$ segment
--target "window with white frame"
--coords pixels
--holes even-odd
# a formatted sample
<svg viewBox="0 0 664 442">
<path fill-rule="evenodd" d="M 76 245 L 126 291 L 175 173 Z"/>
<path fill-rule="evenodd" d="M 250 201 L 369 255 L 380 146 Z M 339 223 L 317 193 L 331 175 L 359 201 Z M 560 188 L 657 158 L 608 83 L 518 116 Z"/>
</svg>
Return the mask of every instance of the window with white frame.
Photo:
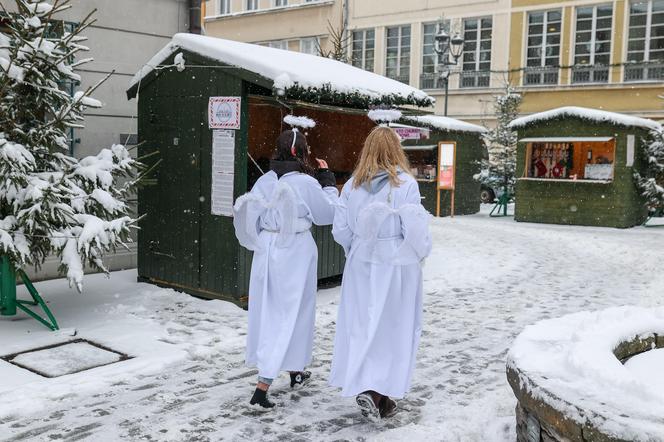
<svg viewBox="0 0 664 442">
<path fill-rule="evenodd" d="M 389 27 L 386 30 L 387 41 L 386 44 L 386 76 L 393 79 L 409 84 L 410 60 L 411 28 L 410 25 L 401 26 Z"/>
<path fill-rule="evenodd" d="M 274 3 L 275 7 L 283 6 L 287 6 L 288 4 L 288 0 L 274 0 Z"/>
<path fill-rule="evenodd" d="M 278 49 L 287 50 L 289 49 L 287 40 L 277 40 L 273 41 L 270 41 L 266 43 L 264 44 L 269 47 Z"/>
<path fill-rule="evenodd" d="M 625 81 L 632 81 L 653 80 L 660 81 L 664 79 L 664 0 L 631 0 L 630 5 L 627 59 L 628 64 L 625 68 Z"/>
<path fill-rule="evenodd" d="M 439 83 L 439 77 L 437 73 L 438 55 L 434 50 L 435 42 L 435 36 L 438 31 L 438 22 L 426 23 L 423 25 L 422 72 L 420 78 L 420 88 L 425 89 L 432 89 L 442 87 Z M 450 31 L 450 20 L 443 20 L 443 28 L 448 34 Z M 440 56 L 444 59 L 446 55 Z"/>
<path fill-rule="evenodd" d="M 227 14 L 231 13 L 231 0 L 218 0 L 219 2 L 219 13 L 223 15 L 223 14 Z"/>
<path fill-rule="evenodd" d="M 246 0 L 246 10 L 250 11 L 259 9 L 259 0 Z"/>
<path fill-rule="evenodd" d="M 367 29 L 365 30 L 357 30 L 352 32 L 352 48 L 351 61 L 353 66 L 372 72 L 374 69 L 375 47 L 375 29 Z"/>
<path fill-rule="evenodd" d="M 560 10 L 551 10 L 549 11 L 528 12 L 527 50 L 526 57 L 526 68 L 524 76 L 524 85 L 557 84 L 559 75 L 562 15 Z"/>
<path fill-rule="evenodd" d="M 460 87 L 488 87 L 490 82 L 491 56 L 492 22 L 492 17 L 468 19 L 463 20 L 464 38 L 464 47 L 462 69 L 460 80 Z"/>
<path fill-rule="evenodd" d="M 312 37 L 308 38 L 304 38 L 300 39 L 300 52 L 312 55 L 319 55 L 319 41 L 317 37 Z"/>
<path fill-rule="evenodd" d="M 611 49 L 613 4 L 600 5 L 577 7 L 576 12 L 575 40 L 574 49 L 574 66 L 572 70 L 572 83 L 597 83 L 608 82 Z"/>
</svg>

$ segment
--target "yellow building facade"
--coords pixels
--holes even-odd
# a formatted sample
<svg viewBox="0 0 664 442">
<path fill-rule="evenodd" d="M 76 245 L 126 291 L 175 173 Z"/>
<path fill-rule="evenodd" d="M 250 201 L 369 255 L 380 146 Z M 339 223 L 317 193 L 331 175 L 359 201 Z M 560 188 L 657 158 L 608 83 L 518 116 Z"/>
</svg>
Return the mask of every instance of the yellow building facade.
<svg viewBox="0 0 664 442">
<path fill-rule="evenodd" d="M 521 113 L 527 114 L 566 105 L 592 107 L 664 121 L 664 100 L 658 97 L 664 94 L 664 0 L 567 1 L 553 2 L 546 0 L 468 0 L 464 2 L 443 0 L 241 0 L 207 0 L 205 16 L 205 30 L 208 35 L 312 53 L 331 48 L 330 28 L 345 31 L 348 59 L 356 66 L 399 80 L 426 91 L 437 99 L 435 112 L 442 115 L 445 99 L 443 84 L 437 71 L 433 46 L 433 37 L 440 22 L 452 34 L 459 34 L 465 39 L 464 52 L 449 76 L 449 115 L 472 122 L 492 124 L 493 100 L 509 83 L 524 95 Z"/>
</svg>

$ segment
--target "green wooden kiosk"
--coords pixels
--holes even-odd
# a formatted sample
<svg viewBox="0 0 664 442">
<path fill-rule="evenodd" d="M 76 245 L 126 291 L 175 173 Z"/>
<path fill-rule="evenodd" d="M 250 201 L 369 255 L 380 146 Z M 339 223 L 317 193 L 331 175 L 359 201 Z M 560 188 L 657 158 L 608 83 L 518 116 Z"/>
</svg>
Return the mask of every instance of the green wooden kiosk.
<svg viewBox="0 0 664 442">
<path fill-rule="evenodd" d="M 349 178 L 364 140 L 375 124 L 367 116 L 367 109 L 373 105 L 409 106 L 413 108 L 431 106 L 434 100 L 423 92 L 404 84 L 333 60 L 295 52 L 189 34 L 176 34 L 168 45 L 153 57 L 134 78 L 127 93 L 129 98 L 138 98 L 139 156 L 155 169 L 138 194 L 138 211 L 146 217 L 141 221 L 138 245 L 138 280 L 176 289 L 202 297 L 222 299 L 246 306 L 252 254 L 237 243 L 232 224 L 232 206 L 236 198 L 245 193 L 268 167 L 277 137 L 286 128 L 282 118 L 291 113 L 312 118 L 318 123 L 307 135 L 313 155 L 326 159 L 337 176 L 339 188 Z M 344 263 L 343 251 L 333 240 L 330 227 L 315 227 L 313 233 L 319 248 L 318 278 L 323 279 L 341 275 Z"/>
<path fill-rule="evenodd" d="M 659 124 L 651 120 L 600 110 L 577 107 L 563 107 L 513 120 L 511 127 L 518 132 L 517 176 L 515 217 L 516 221 L 626 228 L 642 224 L 648 216 L 633 177 L 634 173 L 644 166 L 643 149 L 643 139 L 650 130 L 658 128 Z"/>
<path fill-rule="evenodd" d="M 487 130 L 483 127 L 448 117 L 434 115 L 406 115 L 401 119 L 404 129 L 394 128 L 402 134 L 404 148 L 407 152 L 413 173 L 419 182 L 423 205 L 431 213 L 440 216 L 450 216 L 454 205 L 454 215 L 466 215 L 478 213 L 480 209 L 480 182 L 475 178 L 480 172 L 482 159 L 487 156 L 486 147 L 481 135 Z M 438 174 L 441 162 L 440 145 L 451 147 L 452 161 L 453 190 L 449 184 L 439 191 Z M 411 125 L 423 129 L 418 137 L 415 131 L 410 130 Z"/>
</svg>

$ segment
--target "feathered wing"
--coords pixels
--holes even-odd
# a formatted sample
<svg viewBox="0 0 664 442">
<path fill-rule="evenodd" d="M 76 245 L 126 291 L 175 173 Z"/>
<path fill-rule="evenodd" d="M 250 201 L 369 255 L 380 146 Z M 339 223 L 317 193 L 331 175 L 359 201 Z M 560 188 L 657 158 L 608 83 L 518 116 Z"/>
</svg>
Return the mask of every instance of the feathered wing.
<svg viewBox="0 0 664 442">
<path fill-rule="evenodd" d="M 419 204 L 405 204 L 396 210 L 384 202 L 376 202 L 370 204 L 361 211 L 358 217 L 358 235 L 367 245 L 369 253 L 372 259 L 382 263 L 405 264 L 410 264 L 422 261 L 431 251 L 431 240 L 429 230 L 429 223 L 431 215 Z M 403 239 L 397 250 L 389 252 L 385 249 L 377 247 L 379 240 L 378 236 L 382 226 L 393 215 L 398 216 L 401 224 L 401 232 Z"/>
<path fill-rule="evenodd" d="M 253 191 L 238 198 L 234 206 L 234 215 L 233 222 L 237 238 L 241 245 L 249 250 L 256 251 L 263 250 L 258 237 L 261 231 L 261 217 L 269 211 L 274 211 L 278 216 L 277 247 L 287 247 L 291 244 L 295 236 L 299 232 L 297 223 L 298 215 L 297 211 L 298 199 L 292 187 L 284 182 L 275 180 L 273 193 L 266 198 L 258 192 Z"/>
<path fill-rule="evenodd" d="M 234 211 L 233 223 L 237 239 L 242 246 L 250 250 L 255 251 L 260 250 L 261 248 L 258 238 L 260 231 L 260 217 L 264 214 L 268 207 L 267 203 L 263 197 L 257 194 L 247 193 L 237 199 L 233 209 Z"/>
<path fill-rule="evenodd" d="M 277 247 L 287 247 L 291 245 L 298 231 L 296 225 L 298 200 L 294 191 L 290 185 L 281 180 L 277 185 L 270 202 L 269 207 L 278 213 L 280 226 L 276 243 Z"/>
</svg>

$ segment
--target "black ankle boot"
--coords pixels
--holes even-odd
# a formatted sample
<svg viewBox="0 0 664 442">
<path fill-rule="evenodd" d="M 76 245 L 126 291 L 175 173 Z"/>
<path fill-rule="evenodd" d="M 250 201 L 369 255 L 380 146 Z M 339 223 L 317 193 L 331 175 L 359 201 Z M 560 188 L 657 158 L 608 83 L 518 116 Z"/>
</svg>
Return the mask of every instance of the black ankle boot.
<svg viewBox="0 0 664 442">
<path fill-rule="evenodd" d="M 309 371 L 304 371 L 300 372 L 294 372 L 290 373 L 291 382 L 290 384 L 291 388 L 294 388 L 295 386 L 299 386 L 303 385 L 307 383 L 311 376 L 311 372 Z"/>
<path fill-rule="evenodd" d="M 257 387 L 250 401 L 250 405 L 258 405 L 266 409 L 272 409 L 276 405 L 267 398 L 267 391 L 262 390 Z"/>
</svg>

